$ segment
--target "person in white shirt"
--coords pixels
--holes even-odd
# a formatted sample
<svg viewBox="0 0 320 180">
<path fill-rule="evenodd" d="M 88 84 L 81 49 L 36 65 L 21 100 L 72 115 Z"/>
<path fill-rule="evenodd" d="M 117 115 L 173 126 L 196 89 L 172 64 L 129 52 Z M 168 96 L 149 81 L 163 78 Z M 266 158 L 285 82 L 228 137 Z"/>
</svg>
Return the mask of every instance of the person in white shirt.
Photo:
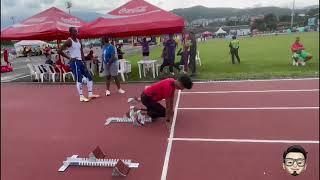
<svg viewBox="0 0 320 180">
<path fill-rule="evenodd" d="M 74 27 L 70 27 L 69 30 L 70 34 L 70 38 L 64 43 L 58 51 L 58 54 L 70 60 L 69 62 L 71 69 L 73 73 L 76 78 L 76 86 L 80 97 L 80 101 L 83 102 L 88 102 L 90 99 L 99 97 L 101 96 L 93 94 L 93 81 L 92 76 L 86 68 L 84 62 L 83 63 L 84 57 L 84 55 L 81 41 L 77 38 L 78 30 Z M 88 97 L 90 98 L 86 98 L 83 94 L 82 88 L 82 84 L 85 80 L 87 82 L 88 92 Z M 68 49 L 70 53 L 70 57 L 62 51 Z"/>
</svg>

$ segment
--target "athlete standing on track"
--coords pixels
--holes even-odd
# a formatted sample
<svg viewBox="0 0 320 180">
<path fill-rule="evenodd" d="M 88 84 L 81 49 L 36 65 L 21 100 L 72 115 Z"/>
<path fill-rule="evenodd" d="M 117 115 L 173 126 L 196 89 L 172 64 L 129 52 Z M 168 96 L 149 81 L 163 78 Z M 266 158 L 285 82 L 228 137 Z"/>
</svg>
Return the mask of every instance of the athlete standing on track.
<svg viewBox="0 0 320 180">
<path fill-rule="evenodd" d="M 58 51 L 58 54 L 70 60 L 69 62 L 72 72 L 76 78 L 76 86 L 80 97 L 80 101 L 83 102 L 87 102 L 92 98 L 96 98 L 101 96 L 93 94 L 93 83 L 92 76 L 86 68 L 83 61 L 84 59 L 84 55 L 81 41 L 77 38 L 78 32 L 76 28 L 74 27 L 70 27 L 69 30 L 70 34 L 70 38 L 64 43 Z M 88 95 L 89 99 L 88 99 L 83 95 L 82 86 L 83 78 L 86 78 L 88 90 Z M 67 49 L 68 49 L 70 53 L 70 57 L 63 52 L 63 51 Z"/>
</svg>

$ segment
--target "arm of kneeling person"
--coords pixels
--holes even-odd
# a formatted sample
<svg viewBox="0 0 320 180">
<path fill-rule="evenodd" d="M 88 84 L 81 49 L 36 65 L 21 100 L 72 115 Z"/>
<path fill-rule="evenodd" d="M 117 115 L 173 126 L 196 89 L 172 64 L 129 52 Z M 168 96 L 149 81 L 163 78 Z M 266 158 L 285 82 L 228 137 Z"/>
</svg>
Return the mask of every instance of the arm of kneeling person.
<svg viewBox="0 0 320 180">
<path fill-rule="evenodd" d="M 166 100 L 166 118 L 167 118 L 166 120 L 167 122 L 171 122 L 173 118 L 173 98 L 169 98 L 167 99 Z"/>
</svg>

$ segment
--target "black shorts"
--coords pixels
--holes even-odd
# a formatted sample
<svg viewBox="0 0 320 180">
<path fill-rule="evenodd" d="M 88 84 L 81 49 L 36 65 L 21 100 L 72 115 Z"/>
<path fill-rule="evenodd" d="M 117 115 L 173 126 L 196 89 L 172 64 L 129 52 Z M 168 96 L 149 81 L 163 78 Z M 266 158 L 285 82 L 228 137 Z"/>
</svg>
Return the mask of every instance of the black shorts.
<svg viewBox="0 0 320 180">
<path fill-rule="evenodd" d="M 154 118 L 165 117 L 166 115 L 166 111 L 164 107 L 159 103 L 153 100 L 152 99 L 152 98 L 143 93 L 141 95 L 141 101 L 143 105 L 147 108 L 147 112 L 148 116 L 149 116 L 154 119 Z"/>
<path fill-rule="evenodd" d="M 143 56 L 149 56 L 149 52 L 143 52 Z"/>
</svg>

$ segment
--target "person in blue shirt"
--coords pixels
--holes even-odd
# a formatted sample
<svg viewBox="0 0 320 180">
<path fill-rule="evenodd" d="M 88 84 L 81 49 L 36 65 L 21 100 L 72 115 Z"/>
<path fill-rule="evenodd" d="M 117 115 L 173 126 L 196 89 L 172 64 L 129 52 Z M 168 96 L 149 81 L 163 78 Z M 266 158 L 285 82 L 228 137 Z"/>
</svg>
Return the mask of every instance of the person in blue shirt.
<svg viewBox="0 0 320 180">
<path fill-rule="evenodd" d="M 102 57 L 103 61 L 102 70 L 100 71 L 104 71 L 106 76 L 106 96 L 110 96 L 111 95 L 110 88 L 110 83 L 111 77 L 114 79 L 118 89 L 118 91 L 121 95 L 122 94 L 126 92 L 120 87 L 120 82 L 117 76 L 118 75 L 119 65 L 118 59 L 116 54 L 116 50 L 115 46 L 111 44 L 109 39 L 108 37 L 104 37 L 102 40 L 102 41 L 104 44 L 102 51 Z"/>
</svg>

